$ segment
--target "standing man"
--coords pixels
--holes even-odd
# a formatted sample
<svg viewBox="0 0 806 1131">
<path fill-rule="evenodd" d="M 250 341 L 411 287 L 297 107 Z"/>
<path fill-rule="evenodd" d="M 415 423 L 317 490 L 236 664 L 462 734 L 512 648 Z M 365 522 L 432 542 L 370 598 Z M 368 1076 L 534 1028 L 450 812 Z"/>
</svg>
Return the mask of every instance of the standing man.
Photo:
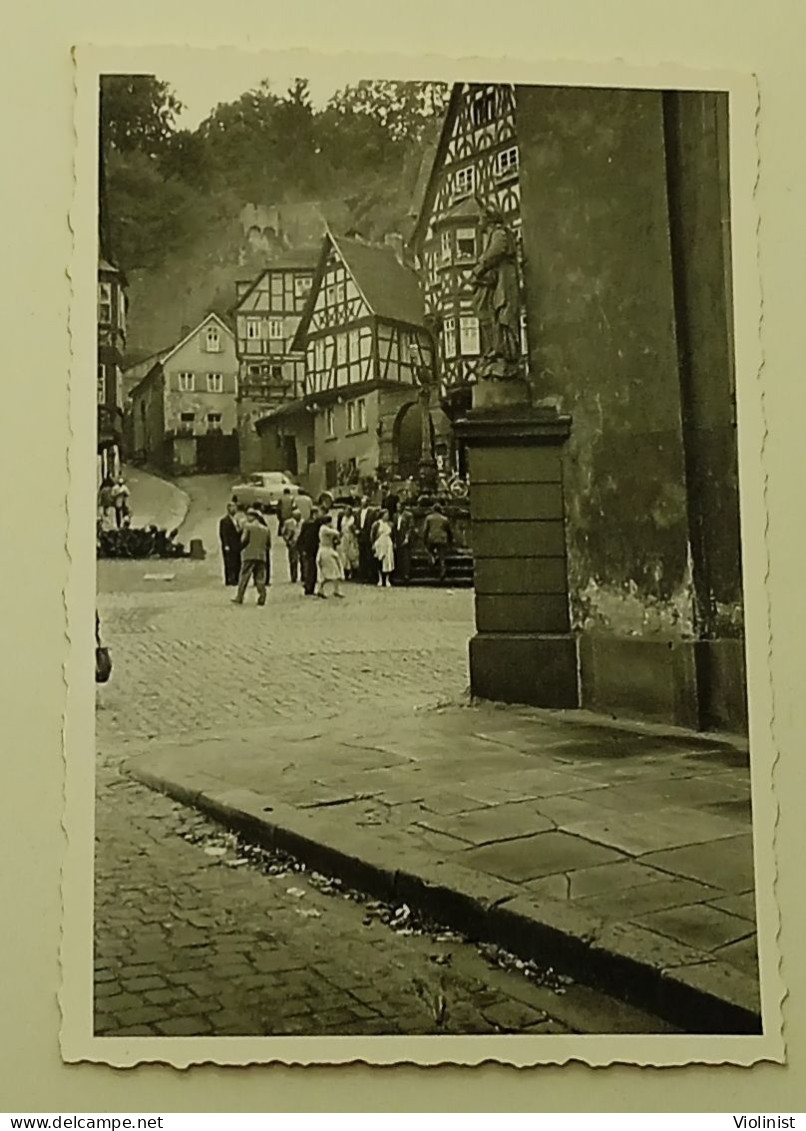
<svg viewBox="0 0 806 1131">
<path fill-rule="evenodd" d="M 440 503 L 434 503 L 431 513 L 426 517 L 423 529 L 423 535 L 426 547 L 432 559 L 433 564 L 437 567 L 440 583 L 445 580 L 447 572 L 447 556 L 448 550 L 453 540 L 453 534 L 450 522 L 444 514 Z"/>
<path fill-rule="evenodd" d="M 393 539 L 395 562 L 395 570 L 394 579 L 396 584 L 407 585 L 409 580 L 411 569 L 411 538 L 413 530 L 414 519 L 406 501 L 404 500 L 399 511 L 392 520 L 393 526 Z"/>
<path fill-rule="evenodd" d="M 281 525 L 280 534 L 286 545 L 287 550 L 290 579 L 292 583 L 296 583 L 299 576 L 300 557 L 298 547 L 298 539 L 300 531 L 301 517 L 299 510 L 295 507 L 290 515 Z"/>
<path fill-rule="evenodd" d="M 314 595 L 317 578 L 316 560 L 319 548 L 319 535 L 325 511 L 317 507 L 308 519 L 302 523 L 297 539 L 297 544 L 304 595 Z"/>
<path fill-rule="evenodd" d="M 236 518 L 237 510 L 234 503 L 228 502 L 226 512 L 219 522 L 219 537 L 221 546 L 224 569 L 224 580 L 225 586 L 237 586 L 239 578 L 241 562 L 241 531 L 240 526 Z"/>
<path fill-rule="evenodd" d="M 370 506 L 368 497 L 364 496 L 361 500 L 356 523 L 356 531 L 359 553 L 359 579 L 366 584 L 377 582 L 378 578 L 377 560 L 374 555 L 372 533 L 373 527 L 378 517 L 376 510 Z"/>
<path fill-rule="evenodd" d="M 267 594 L 266 582 L 267 570 L 267 559 L 270 548 L 268 527 L 261 523 L 256 509 L 250 507 L 247 511 L 247 522 L 244 528 L 242 538 L 241 566 L 237 593 L 233 603 L 242 604 L 250 578 L 253 578 L 258 594 L 257 605 L 265 606 Z"/>
</svg>

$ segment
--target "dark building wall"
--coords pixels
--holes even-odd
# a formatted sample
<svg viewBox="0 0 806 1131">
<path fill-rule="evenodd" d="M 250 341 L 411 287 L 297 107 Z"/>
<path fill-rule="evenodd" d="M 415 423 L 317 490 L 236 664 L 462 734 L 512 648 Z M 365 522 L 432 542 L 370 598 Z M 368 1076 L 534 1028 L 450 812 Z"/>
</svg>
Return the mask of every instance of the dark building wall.
<svg viewBox="0 0 806 1131">
<path fill-rule="evenodd" d="M 689 568 L 687 515 L 667 194 L 662 95 L 658 92 L 519 87 L 517 92 L 518 132 L 521 154 L 523 232 L 532 372 L 538 397 L 554 402 L 574 419 L 565 465 L 569 576 L 574 627 L 628 632 L 690 633 L 693 613 Z"/>
<path fill-rule="evenodd" d="M 689 517 L 698 628 L 703 637 L 739 637 L 743 622 L 733 346 L 729 195 L 728 120 L 727 95 L 712 92 L 671 92 L 664 95 L 664 113 L 680 371 L 690 507 Z"/>
<path fill-rule="evenodd" d="M 525 281 L 532 379 L 537 400 L 573 417 L 563 468 L 571 625 L 584 635 L 579 653 L 583 704 L 680 722 L 741 728 L 744 714 L 740 551 L 736 440 L 734 422 L 725 106 L 715 95 L 519 86 L 517 94 Z"/>
</svg>

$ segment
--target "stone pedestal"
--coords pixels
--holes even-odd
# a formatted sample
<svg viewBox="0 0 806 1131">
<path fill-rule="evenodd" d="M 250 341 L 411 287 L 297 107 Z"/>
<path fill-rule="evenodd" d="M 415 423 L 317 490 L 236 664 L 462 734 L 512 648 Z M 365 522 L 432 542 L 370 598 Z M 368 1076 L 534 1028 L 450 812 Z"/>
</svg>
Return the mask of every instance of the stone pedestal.
<svg viewBox="0 0 806 1131">
<path fill-rule="evenodd" d="M 456 426 L 456 433 L 468 452 L 470 479 L 471 542 L 475 558 L 476 634 L 470 644 L 471 693 L 483 698 L 557 708 L 579 706 L 576 641 L 570 630 L 562 478 L 562 449 L 570 431 L 570 420 L 549 409 L 533 408 L 511 387 L 496 404 L 495 390 L 486 389 L 487 397 L 475 407 Z"/>
</svg>

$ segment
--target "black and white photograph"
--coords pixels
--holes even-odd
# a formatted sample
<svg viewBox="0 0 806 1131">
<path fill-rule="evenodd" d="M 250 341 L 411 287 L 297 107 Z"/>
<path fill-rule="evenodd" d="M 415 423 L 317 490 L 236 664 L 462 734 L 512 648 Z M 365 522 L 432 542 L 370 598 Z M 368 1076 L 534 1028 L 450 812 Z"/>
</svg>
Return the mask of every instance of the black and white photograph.
<svg viewBox="0 0 806 1131">
<path fill-rule="evenodd" d="M 754 327 L 737 313 L 735 102 L 727 86 L 568 84 L 484 69 L 332 79 L 325 64 L 303 72 L 247 53 L 240 70 L 188 52 L 178 66 L 94 74 L 93 194 L 98 246 L 81 286 L 97 288 L 97 319 L 71 322 L 97 348 L 94 501 L 75 522 L 95 551 L 95 716 L 92 899 L 85 963 L 91 967 L 91 1038 L 163 1060 L 176 1040 L 229 1038 L 425 1038 L 430 1060 L 474 1060 L 481 1045 L 451 1038 L 487 1038 L 485 1056 L 541 1062 L 594 1038 L 636 1038 L 646 1060 L 691 1062 L 696 1039 L 728 1037 L 739 1059 L 743 1042 L 771 1034 L 759 967 L 762 889 L 771 900 L 771 824 L 758 818 L 771 770 L 754 739 L 767 728 L 763 624 L 751 659 L 748 609 L 761 611 L 763 516 L 744 502 L 760 481 L 743 448 L 758 448 L 754 383 L 736 342 Z M 92 452 L 71 455 L 88 480 Z"/>
</svg>

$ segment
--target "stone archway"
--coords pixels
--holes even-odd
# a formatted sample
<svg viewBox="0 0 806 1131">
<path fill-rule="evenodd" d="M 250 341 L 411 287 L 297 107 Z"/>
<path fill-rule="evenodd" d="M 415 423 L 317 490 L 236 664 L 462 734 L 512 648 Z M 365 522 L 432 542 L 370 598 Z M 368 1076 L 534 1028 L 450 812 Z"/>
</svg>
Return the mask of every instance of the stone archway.
<svg viewBox="0 0 806 1131">
<path fill-rule="evenodd" d="M 419 401 L 414 401 L 403 406 L 398 412 L 393 425 L 393 465 L 395 474 L 401 479 L 418 476 L 422 449 L 422 410 Z M 429 421 L 433 443 L 433 422 Z"/>
</svg>

